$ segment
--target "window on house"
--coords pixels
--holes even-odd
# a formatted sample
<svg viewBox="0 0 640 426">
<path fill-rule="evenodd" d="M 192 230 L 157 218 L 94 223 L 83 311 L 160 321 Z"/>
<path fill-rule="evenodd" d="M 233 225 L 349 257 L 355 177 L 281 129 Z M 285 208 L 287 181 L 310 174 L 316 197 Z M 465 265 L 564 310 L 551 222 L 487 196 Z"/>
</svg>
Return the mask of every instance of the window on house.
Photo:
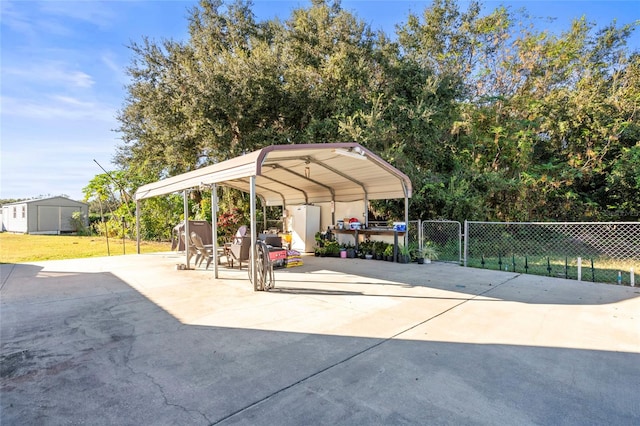
<svg viewBox="0 0 640 426">
<path fill-rule="evenodd" d="M 22 206 L 22 218 L 25 218 L 26 216 L 26 206 Z"/>
<path fill-rule="evenodd" d="M 17 216 L 17 207 L 14 206 L 13 209 L 13 218 L 15 219 Z"/>
</svg>

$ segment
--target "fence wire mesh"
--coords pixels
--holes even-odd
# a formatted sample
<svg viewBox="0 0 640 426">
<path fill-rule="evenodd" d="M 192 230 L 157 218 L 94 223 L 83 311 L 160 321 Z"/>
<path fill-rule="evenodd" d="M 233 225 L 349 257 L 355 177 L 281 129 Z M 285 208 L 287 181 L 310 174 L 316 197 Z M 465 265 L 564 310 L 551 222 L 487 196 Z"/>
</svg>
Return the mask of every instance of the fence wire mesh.
<svg viewBox="0 0 640 426">
<path fill-rule="evenodd" d="M 426 221 L 422 221 L 422 243 L 421 248 L 426 244 L 430 244 L 435 247 L 437 252 L 439 261 L 452 262 L 461 263 L 461 254 L 462 228 L 460 222 L 455 221 L 437 220 L 430 220 Z"/>
<path fill-rule="evenodd" d="M 530 223 L 465 222 L 465 252 L 464 257 L 466 266 L 505 270 L 589 281 L 614 283 L 627 285 L 640 283 L 640 222 L 610 222 Z"/>
</svg>

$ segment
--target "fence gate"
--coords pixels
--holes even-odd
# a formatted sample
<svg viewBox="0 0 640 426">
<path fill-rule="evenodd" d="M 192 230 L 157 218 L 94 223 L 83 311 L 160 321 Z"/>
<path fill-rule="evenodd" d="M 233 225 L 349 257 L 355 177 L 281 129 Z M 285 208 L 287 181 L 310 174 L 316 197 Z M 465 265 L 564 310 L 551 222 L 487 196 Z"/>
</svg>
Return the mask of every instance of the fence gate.
<svg viewBox="0 0 640 426">
<path fill-rule="evenodd" d="M 421 222 L 420 248 L 427 244 L 431 244 L 436 247 L 439 261 L 461 263 L 462 259 L 462 227 L 460 222 L 445 220 L 427 220 Z"/>
</svg>

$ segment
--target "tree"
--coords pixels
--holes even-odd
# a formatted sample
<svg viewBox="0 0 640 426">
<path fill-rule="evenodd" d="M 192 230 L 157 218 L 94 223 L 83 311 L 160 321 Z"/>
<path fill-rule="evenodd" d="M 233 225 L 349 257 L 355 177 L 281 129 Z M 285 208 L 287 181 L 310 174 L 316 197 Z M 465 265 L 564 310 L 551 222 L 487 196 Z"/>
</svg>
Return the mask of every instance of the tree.
<svg viewBox="0 0 640 426">
<path fill-rule="evenodd" d="M 375 32 L 336 1 L 313 0 L 311 6 L 294 9 L 286 20 L 257 21 L 251 10 L 252 2 L 239 0 L 225 6 L 220 0 L 204 0 L 189 13 L 189 40 L 156 42 L 146 39 L 130 46 L 135 57 L 129 69 L 131 80 L 126 101 L 119 116 L 124 143 L 115 158 L 132 191 L 142 184 L 224 160 L 275 143 L 319 143 L 349 140 L 360 142 L 409 175 L 414 185 L 410 216 L 420 218 L 515 220 L 586 220 L 610 217 L 613 210 L 637 215 L 637 146 L 640 134 L 638 116 L 640 78 L 638 54 L 630 53 L 626 43 L 637 25 L 617 26 L 615 22 L 600 29 L 580 18 L 558 35 L 539 29 L 528 15 L 501 6 L 484 13 L 480 2 L 471 1 L 463 11 L 455 0 L 435 0 L 420 14 L 412 14 L 397 29 L 397 41 L 392 41 L 382 32 Z M 374 213 L 384 217 L 402 217 L 403 202 L 372 202 Z M 190 200 L 192 213 L 206 218 L 208 194 L 193 191 Z M 246 200 L 236 191 L 228 191 L 228 208 L 244 206 Z M 181 215 L 181 207 L 173 200 L 172 220 Z"/>
</svg>

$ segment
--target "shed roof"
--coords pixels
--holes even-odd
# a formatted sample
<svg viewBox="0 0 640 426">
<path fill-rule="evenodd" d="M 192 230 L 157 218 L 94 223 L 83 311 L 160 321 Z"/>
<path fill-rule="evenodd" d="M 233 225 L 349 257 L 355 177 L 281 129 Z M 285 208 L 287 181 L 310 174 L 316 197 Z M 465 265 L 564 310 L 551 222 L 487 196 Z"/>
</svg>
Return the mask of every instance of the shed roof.
<svg viewBox="0 0 640 426">
<path fill-rule="evenodd" d="M 267 205 L 289 205 L 315 203 L 333 201 L 343 202 L 363 200 L 388 199 L 411 197 L 412 187 L 408 177 L 372 152 L 356 143 L 329 143 L 325 144 L 274 145 L 228 160 L 142 186 L 136 192 L 136 200 L 167 194 L 199 186 L 203 184 L 218 184 L 250 192 L 250 176 L 256 176 L 256 194 Z"/>
<path fill-rule="evenodd" d="M 74 204 L 79 205 L 88 206 L 88 203 L 71 199 L 67 197 L 61 196 L 55 196 L 51 197 L 45 198 L 40 198 L 25 200 L 3 204 L 3 206 L 7 206 L 23 204 L 29 204 L 48 203 L 50 204 L 57 201 L 61 204 Z"/>
</svg>

